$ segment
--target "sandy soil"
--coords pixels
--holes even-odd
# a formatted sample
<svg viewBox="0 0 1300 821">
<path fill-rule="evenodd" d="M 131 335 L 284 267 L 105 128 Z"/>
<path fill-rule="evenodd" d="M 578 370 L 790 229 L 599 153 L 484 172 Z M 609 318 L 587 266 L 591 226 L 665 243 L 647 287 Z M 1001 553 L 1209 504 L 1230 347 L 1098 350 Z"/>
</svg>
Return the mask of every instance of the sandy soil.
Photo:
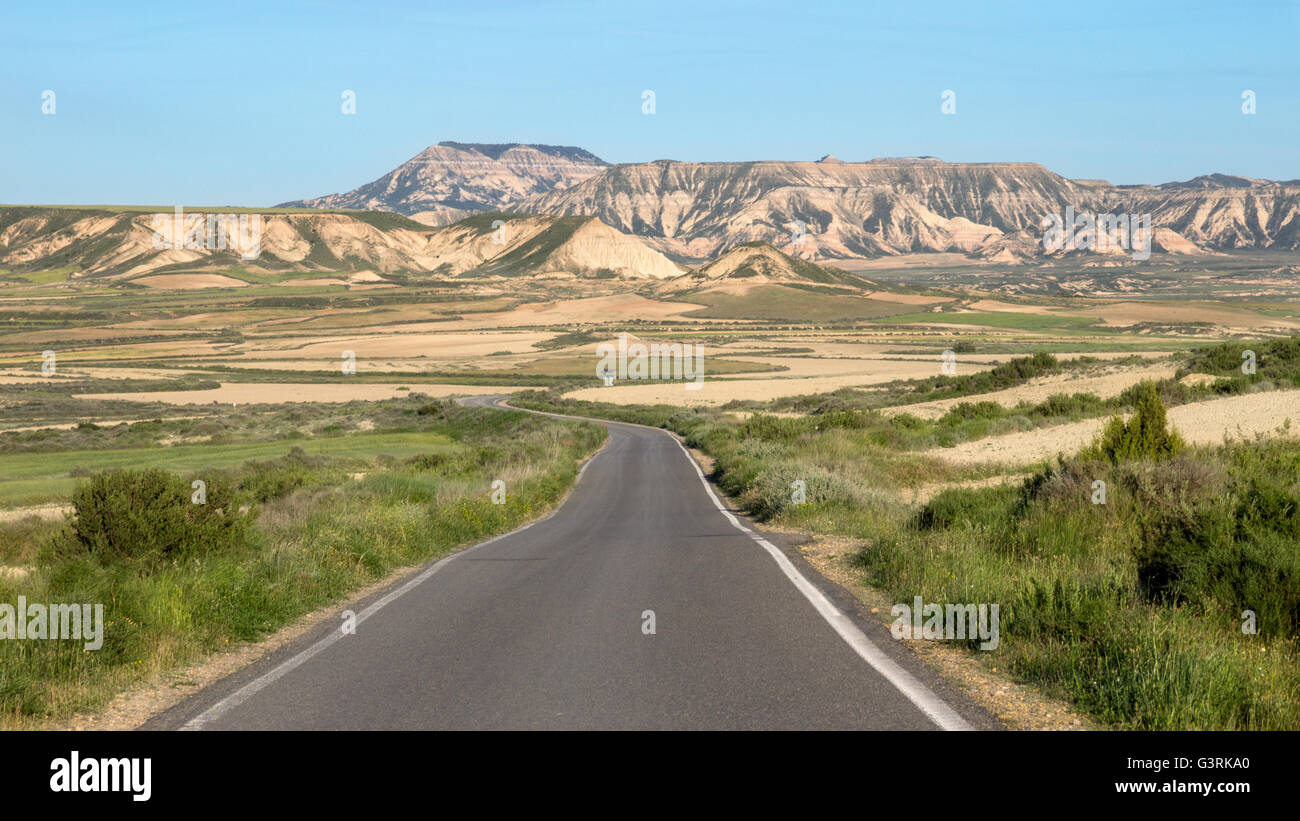
<svg viewBox="0 0 1300 821">
<path fill-rule="evenodd" d="M 131 282 L 153 288 L 186 290 L 191 289 L 241 287 L 247 287 L 248 283 L 238 279 L 218 274 L 169 274 L 140 277 Z"/>
<path fill-rule="evenodd" d="M 684 406 L 718 405 L 737 399 L 767 400 L 782 397 L 831 392 L 842 388 L 882 384 L 898 379 L 911 379 L 937 375 L 940 363 L 932 358 L 928 361 L 867 360 L 855 361 L 858 373 L 798 378 L 789 378 L 789 372 L 779 372 L 770 378 L 715 378 L 708 375 L 707 359 L 705 365 L 705 375 L 701 389 L 687 390 L 682 383 L 654 383 L 586 388 L 564 394 L 567 398 L 623 404 L 668 404 Z M 971 373 L 983 367 L 958 362 L 958 374 Z M 827 360 L 809 359 L 808 363 L 823 363 Z"/>
<path fill-rule="evenodd" d="M 652 300 L 636 294 L 612 295 L 551 302 L 527 303 L 509 311 L 486 313 L 466 314 L 463 320 L 441 323 L 448 331 L 480 328 L 491 329 L 515 326 L 534 326 L 583 323 L 595 320 L 605 321 L 635 319 L 651 319 L 656 320 L 678 318 L 686 311 L 700 310 L 703 306 L 693 303 Z"/>
<path fill-rule="evenodd" d="M 110 399 L 140 402 L 158 402 L 175 405 L 240 403 L 245 404 L 268 403 L 378 401 L 420 393 L 433 397 L 460 395 L 470 396 L 512 392 L 528 389 L 522 386 L 497 386 L 479 387 L 467 385 L 403 383 L 377 384 L 363 383 L 349 384 L 314 383 L 226 383 L 219 388 L 209 390 L 86 394 L 76 398 L 105 400 Z M 408 387 L 409 391 L 397 391 L 402 386 Z"/>
<path fill-rule="evenodd" d="M 993 401 L 1005 407 L 1012 407 L 1022 401 L 1038 403 L 1055 394 L 1092 393 L 1103 399 L 1116 396 L 1132 385 L 1144 380 L 1158 380 L 1172 377 L 1176 369 L 1173 365 L 1156 365 L 1135 369 L 1119 369 L 1094 376 L 1079 377 L 1073 374 L 1061 374 L 1034 380 L 1012 388 L 985 394 L 887 408 L 882 411 L 887 414 L 906 412 L 925 418 L 938 418 L 954 406 L 963 402 Z"/>
<path fill-rule="evenodd" d="M 34 516 L 41 519 L 58 520 L 74 509 L 71 505 L 58 503 L 51 504 L 14 508 L 0 511 L 0 522 L 14 522 L 30 516 Z"/>
<path fill-rule="evenodd" d="M 77 427 L 81 422 L 49 424 L 5 428 L 0 429 L 0 433 L 40 430 L 70 430 Z M 101 427 L 110 427 L 122 424 L 131 424 L 148 421 L 152 421 L 158 417 L 152 417 L 147 419 L 100 419 L 96 418 L 88 420 Z M 206 415 L 179 415 L 177 416 L 166 416 L 167 421 L 187 419 L 206 418 Z"/>
<path fill-rule="evenodd" d="M 1169 422 L 1191 443 L 1218 444 L 1227 436 L 1238 438 L 1272 433 L 1289 420 L 1300 424 L 1300 390 L 1266 392 L 1213 400 L 1171 408 L 1168 413 Z M 962 444 L 952 448 L 936 448 L 929 453 L 956 464 L 993 463 L 1025 465 L 1062 453 L 1073 454 L 1091 441 L 1105 424 L 1106 419 L 1094 419 L 1049 428 L 989 438 Z"/>
<path fill-rule="evenodd" d="M 927 305 L 952 302 L 956 297 L 929 296 L 914 294 L 895 293 L 883 291 L 866 292 L 865 296 L 873 300 L 900 304 L 917 305 Z"/>
<path fill-rule="evenodd" d="M 367 358 L 382 357 L 414 358 L 419 357 L 443 359 L 459 357 L 484 357 L 497 351 L 506 350 L 516 353 L 532 352 L 541 353 L 532 344 L 550 339 L 556 334 L 550 332 L 520 331 L 495 333 L 410 333 L 356 334 L 304 339 L 280 339 L 252 342 L 243 349 L 243 356 L 250 359 L 268 359 L 288 356 L 294 359 L 316 359 L 327 369 L 338 368 L 342 350 L 353 350 L 357 357 L 359 371 Z"/>
<path fill-rule="evenodd" d="M 1095 314 L 1104 319 L 1104 324 L 1112 326 L 1127 326 L 1142 322 L 1186 323 L 1197 322 L 1211 323 L 1221 326 L 1253 329 L 1268 326 L 1280 328 L 1300 328 L 1300 323 L 1279 317 L 1270 317 L 1224 304 L 1196 303 L 1169 304 L 1154 302 L 1117 302 L 1096 306 Z M 1086 309 L 1089 315 L 1093 314 L 1093 309 Z"/>
</svg>

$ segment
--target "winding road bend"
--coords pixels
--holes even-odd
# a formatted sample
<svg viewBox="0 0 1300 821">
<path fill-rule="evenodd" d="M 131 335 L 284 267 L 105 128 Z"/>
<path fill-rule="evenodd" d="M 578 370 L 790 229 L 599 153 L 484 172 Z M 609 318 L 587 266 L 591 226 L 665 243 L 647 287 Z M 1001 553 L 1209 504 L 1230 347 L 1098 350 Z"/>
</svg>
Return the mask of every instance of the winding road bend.
<svg viewBox="0 0 1300 821">
<path fill-rule="evenodd" d="M 841 588 L 826 581 L 775 536 L 765 534 L 720 502 L 689 454 L 665 431 L 608 422 L 609 442 L 585 467 L 569 497 L 552 515 L 532 525 L 451 555 L 352 606 L 360 618 L 354 634 L 344 635 L 334 620 L 146 722 L 144 729 L 873 729 L 886 730 L 995 729 L 996 720 L 923 666 Z M 466 402 L 494 405 L 500 397 L 480 397 Z M 646 632 L 651 610 L 655 632 Z"/>
</svg>

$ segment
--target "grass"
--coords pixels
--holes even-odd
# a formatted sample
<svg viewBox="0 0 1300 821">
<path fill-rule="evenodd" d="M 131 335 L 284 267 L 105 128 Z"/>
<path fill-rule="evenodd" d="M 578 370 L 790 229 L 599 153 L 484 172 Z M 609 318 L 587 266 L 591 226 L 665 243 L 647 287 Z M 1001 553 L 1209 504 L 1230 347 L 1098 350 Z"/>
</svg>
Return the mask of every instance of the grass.
<svg viewBox="0 0 1300 821">
<path fill-rule="evenodd" d="M 107 622 L 102 649 L 87 653 L 77 641 L 0 641 L 0 727 L 22 728 L 102 707 L 115 692 L 239 642 L 257 640 L 305 613 L 325 605 L 400 568 L 422 563 L 537 517 L 559 501 L 576 476 L 579 461 L 599 447 L 605 432 L 590 424 L 436 402 L 421 406 L 425 446 L 411 458 L 376 457 L 360 481 L 338 474 L 337 453 L 313 456 L 306 451 L 269 464 L 253 463 L 221 473 L 209 485 L 209 494 L 222 482 L 235 498 L 251 502 L 248 536 L 215 549 L 179 554 L 152 554 L 148 563 L 81 550 L 68 525 L 27 520 L 0 526 L 0 558 L 31 569 L 26 579 L 0 575 L 0 602 L 14 602 L 20 593 L 32 601 L 104 603 Z M 494 478 L 507 482 L 506 504 L 492 504 L 487 491 Z"/>
<path fill-rule="evenodd" d="M 950 489 L 917 512 L 889 492 L 898 486 L 945 479 L 942 467 L 922 460 L 890 460 L 888 451 L 849 430 L 789 430 L 771 417 L 755 417 L 735 427 L 698 421 L 693 427 L 676 418 L 690 440 L 715 458 L 718 482 L 753 515 L 799 529 L 850 537 L 863 546 L 853 562 L 864 580 L 903 601 L 996 602 L 1003 608 L 1003 639 L 996 663 L 1018 678 L 1077 705 L 1107 724 L 1124 729 L 1300 729 L 1300 659 L 1296 644 L 1300 622 L 1300 557 L 1296 509 L 1300 495 L 1300 440 L 1285 438 L 1197 450 L 1173 462 L 1073 463 L 1045 467 L 1022 488 Z M 796 507 L 790 500 L 790 482 L 806 481 L 809 505 Z M 1246 636 L 1240 630 L 1244 610 L 1256 611 L 1260 633 Z M 1108 482 L 1108 504 L 1092 505 L 1093 480 Z"/>
<path fill-rule="evenodd" d="M 28 272 L 20 274 L 11 274 L 3 272 L 5 276 L 32 284 L 48 284 L 66 282 L 77 269 L 73 267 L 62 267 L 38 271 Z"/>
<path fill-rule="evenodd" d="M 309 454 L 362 462 L 385 456 L 400 458 L 438 450 L 452 444 L 446 437 L 427 433 L 363 433 L 332 437 L 273 442 L 182 445 L 111 450 L 70 451 L 51 453 L 0 455 L 0 507 L 67 500 L 78 480 L 72 474 L 90 469 L 101 470 L 157 468 L 200 477 L 206 471 L 222 470 L 255 459 L 268 459 L 284 455 L 294 446 Z"/>
<path fill-rule="evenodd" d="M 1039 331 L 1104 333 L 1107 329 L 1099 324 L 1104 320 L 1069 315 L 1010 312 L 937 312 L 901 314 L 877 321 L 892 324 L 950 324 L 973 325 L 1005 329 L 1011 329 Z"/>
</svg>

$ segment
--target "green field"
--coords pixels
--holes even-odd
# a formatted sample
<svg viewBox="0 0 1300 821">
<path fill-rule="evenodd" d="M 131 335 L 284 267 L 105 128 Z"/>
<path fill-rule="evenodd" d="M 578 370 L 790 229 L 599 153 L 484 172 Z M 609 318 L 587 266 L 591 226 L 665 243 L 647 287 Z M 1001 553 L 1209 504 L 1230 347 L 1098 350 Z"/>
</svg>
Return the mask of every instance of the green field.
<svg viewBox="0 0 1300 821">
<path fill-rule="evenodd" d="M 402 458 L 451 448 L 454 444 L 444 436 L 428 433 L 387 433 L 375 432 L 334 437 L 236 444 L 196 444 L 114 450 L 96 450 L 27 454 L 0 454 L 0 508 L 67 500 L 79 480 L 69 472 L 159 468 L 200 478 L 203 471 L 224 469 L 240 465 L 249 460 L 266 460 L 283 456 L 296 446 L 309 454 L 368 463 L 380 456 Z"/>
<path fill-rule="evenodd" d="M 892 324 L 953 324 L 983 326 L 995 328 L 1040 331 L 1107 333 L 1106 329 L 1100 325 L 1103 320 L 1069 315 L 1049 315 L 1013 312 L 935 312 L 931 313 L 908 313 L 890 316 L 877 322 Z"/>
</svg>

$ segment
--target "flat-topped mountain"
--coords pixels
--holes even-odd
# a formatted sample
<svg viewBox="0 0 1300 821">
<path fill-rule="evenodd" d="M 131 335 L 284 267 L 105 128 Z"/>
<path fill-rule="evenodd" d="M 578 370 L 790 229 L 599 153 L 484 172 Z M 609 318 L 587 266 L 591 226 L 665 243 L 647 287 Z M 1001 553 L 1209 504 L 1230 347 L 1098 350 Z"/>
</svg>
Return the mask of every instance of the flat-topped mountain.
<svg viewBox="0 0 1300 821">
<path fill-rule="evenodd" d="M 387 210 L 414 217 L 429 225 L 447 224 L 474 213 L 502 209 L 526 197 L 579 183 L 602 171 L 609 164 L 584 149 L 567 146 L 516 144 L 476 144 L 447 141 L 431 146 L 379 179 L 348 192 L 290 202 L 278 206 L 354 210 Z"/>
</svg>

